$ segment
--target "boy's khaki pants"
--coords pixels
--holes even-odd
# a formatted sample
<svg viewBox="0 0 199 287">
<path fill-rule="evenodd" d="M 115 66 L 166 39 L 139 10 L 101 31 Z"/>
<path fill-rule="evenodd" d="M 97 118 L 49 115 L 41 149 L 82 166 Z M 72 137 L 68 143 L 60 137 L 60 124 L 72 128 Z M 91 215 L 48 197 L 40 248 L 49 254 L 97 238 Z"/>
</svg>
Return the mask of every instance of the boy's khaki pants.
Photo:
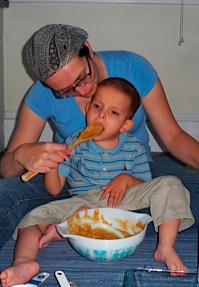
<svg viewBox="0 0 199 287">
<path fill-rule="evenodd" d="M 188 191 L 182 184 L 180 180 L 173 176 L 162 176 L 132 187 L 127 190 L 120 204 L 115 207 L 116 208 L 134 211 L 144 208 L 149 207 L 154 224 L 155 230 L 158 231 L 158 226 L 163 223 L 175 219 L 180 219 L 180 226 L 179 231 L 180 231 L 189 227 L 194 223 L 194 219 L 190 209 L 190 196 Z M 75 196 L 71 198 L 62 200 L 54 201 L 38 207 L 29 212 L 21 221 L 16 230 L 23 227 L 44 223 L 49 224 L 56 223 L 56 224 L 64 221 L 73 214 L 82 206 L 87 206 L 90 208 L 96 208 L 107 207 L 111 208 L 111 206 L 107 206 L 107 201 L 108 197 L 103 200 L 99 200 L 103 191 L 102 189 L 92 189 L 81 195 Z M 16 236 L 16 232 L 14 236 Z"/>
</svg>

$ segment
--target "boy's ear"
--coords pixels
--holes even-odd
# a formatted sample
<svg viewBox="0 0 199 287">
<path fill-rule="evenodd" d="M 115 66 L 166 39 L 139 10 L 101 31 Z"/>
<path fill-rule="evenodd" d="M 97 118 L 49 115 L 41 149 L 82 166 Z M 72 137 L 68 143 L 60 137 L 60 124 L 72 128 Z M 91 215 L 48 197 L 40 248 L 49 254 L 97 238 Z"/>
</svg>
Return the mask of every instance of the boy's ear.
<svg viewBox="0 0 199 287">
<path fill-rule="evenodd" d="M 120 131 L 121 133 L 126 132 L 132 128 L 134 124 L 133 120 L 129 119 L 127 119 L 124 123 L 123 125 L 120 129 Z"/>
<path fill-rule="evenodd" d="M 89 101 L 86 105 L 85 110 L 86 115 L 89 109 L 90 103 Z"/>
</svg>

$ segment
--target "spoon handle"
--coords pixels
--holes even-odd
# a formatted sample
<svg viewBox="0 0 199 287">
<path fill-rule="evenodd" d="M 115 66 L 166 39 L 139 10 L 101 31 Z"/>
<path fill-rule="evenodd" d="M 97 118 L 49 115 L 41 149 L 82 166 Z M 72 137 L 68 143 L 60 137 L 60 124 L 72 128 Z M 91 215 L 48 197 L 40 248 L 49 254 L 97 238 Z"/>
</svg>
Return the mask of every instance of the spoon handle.
<svg viewBox="0 0 199 287">
<path fill-rule="evenodd" d="M 71 286 L 68 281 L 63 271 L 56 271 L 55 273 L 55 277 L 56 277 L 60 286 L 61 287 L 71 287 Z"/>
<path fill-rule="evenodd" d="M 25 182 L 29 181 L 29 180 L 38 174 L 38 172 L 28 171 L 24 173 L 21 177 L 22 181 Z"/>
</svg>

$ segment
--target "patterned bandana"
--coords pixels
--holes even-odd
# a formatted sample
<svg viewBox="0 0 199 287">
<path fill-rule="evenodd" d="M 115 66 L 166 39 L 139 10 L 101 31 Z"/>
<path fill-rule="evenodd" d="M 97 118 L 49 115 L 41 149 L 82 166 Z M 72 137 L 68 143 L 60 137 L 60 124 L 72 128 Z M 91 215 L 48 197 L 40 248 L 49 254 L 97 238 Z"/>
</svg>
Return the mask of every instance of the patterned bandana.
<svg viewBox="0 0 199 287">
<path fill-rule="evenodd" d="M 67 25 L 59 24 L 51 24 L 43 27 L 35 33 L 27 43 L 27 60 L 31 68 L 35 73 L 40 80 L 44 81 L 50 77 L 74 59 L 78 55 L 80 50 L 83 46 L 84 42 L 87 40 L 88 36 L 87 32 L 80 28 Z"/>
</svg>

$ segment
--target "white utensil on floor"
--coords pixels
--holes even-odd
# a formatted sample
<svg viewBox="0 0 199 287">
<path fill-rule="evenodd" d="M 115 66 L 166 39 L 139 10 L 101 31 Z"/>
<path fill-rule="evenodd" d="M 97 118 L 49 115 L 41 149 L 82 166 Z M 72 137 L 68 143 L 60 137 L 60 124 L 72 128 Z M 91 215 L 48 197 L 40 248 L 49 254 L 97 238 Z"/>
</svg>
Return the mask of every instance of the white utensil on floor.
<svg viewBox="0 0 199 287">
<path fill-rule="evenodd" d="M 71 286 L 68 281 L 63 271 L 56 271 L 55 274 L 56 279 L 57 279 L 60 286 L 61 287 L 71 287 Z"/>
<path fill-rule="evenodd" d="M 50 275 L 50 273 L 44 272 L 43 272 L 39 274 L 34 277 L 27 283 L 26 284 L 14 285 L 11 287 L 37 287 L 45 281 Z"/>
</svg>

